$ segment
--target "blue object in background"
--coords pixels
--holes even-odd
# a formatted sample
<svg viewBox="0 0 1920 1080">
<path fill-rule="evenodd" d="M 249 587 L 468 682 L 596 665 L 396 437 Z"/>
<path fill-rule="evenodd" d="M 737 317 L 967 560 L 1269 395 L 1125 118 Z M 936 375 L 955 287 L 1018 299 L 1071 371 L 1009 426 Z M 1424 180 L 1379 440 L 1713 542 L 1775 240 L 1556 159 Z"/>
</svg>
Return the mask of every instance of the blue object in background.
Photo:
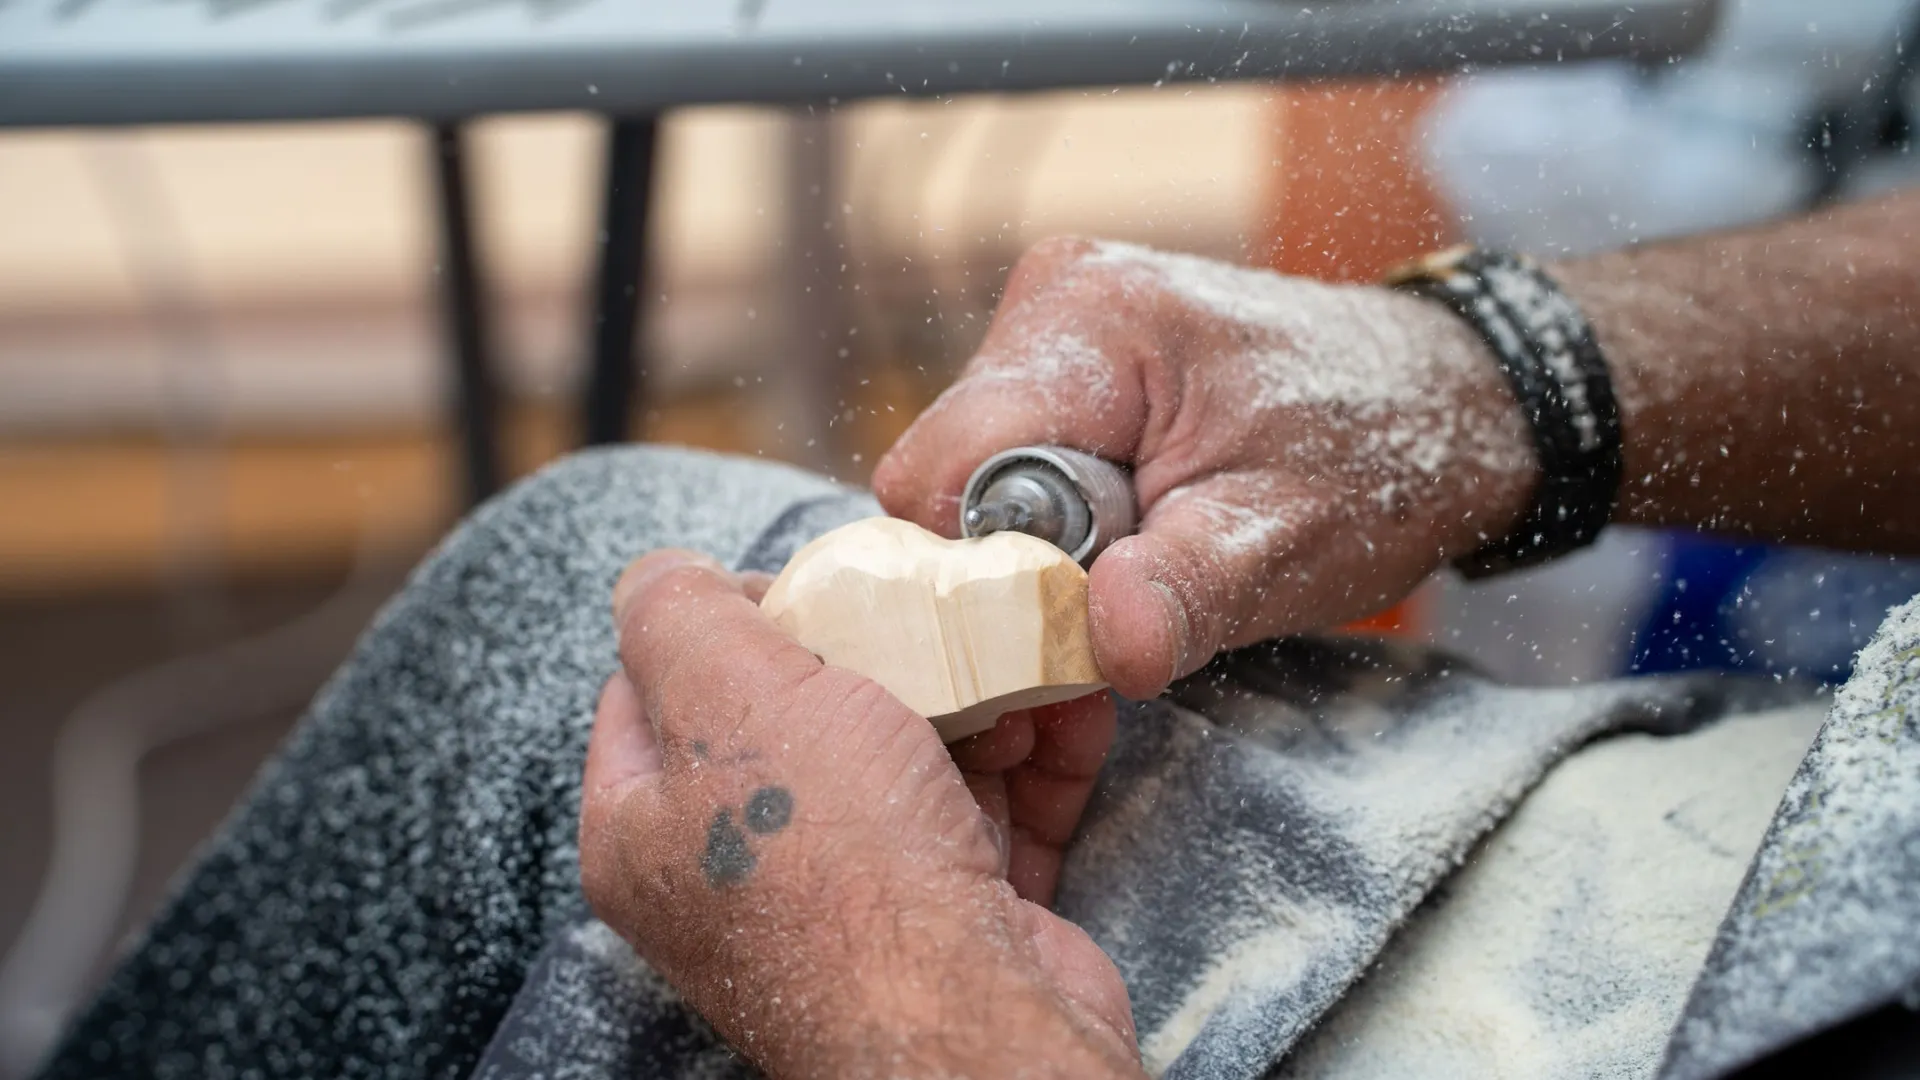
<svg viewBox="0 0 1920 1080">
<path fill-rule="evenodd" d="M 1660 673 L 1708 669 L 1772 674 L 1838 683 L 1850 674 L 1854 657 L 1876 630 L 1890 608 L 1920 594 L 1920 562 L 1716 540 L 1689 535 L 1673 536 L 1658 594 L 1634 635 L 1629 672 Z"/>
</svg>

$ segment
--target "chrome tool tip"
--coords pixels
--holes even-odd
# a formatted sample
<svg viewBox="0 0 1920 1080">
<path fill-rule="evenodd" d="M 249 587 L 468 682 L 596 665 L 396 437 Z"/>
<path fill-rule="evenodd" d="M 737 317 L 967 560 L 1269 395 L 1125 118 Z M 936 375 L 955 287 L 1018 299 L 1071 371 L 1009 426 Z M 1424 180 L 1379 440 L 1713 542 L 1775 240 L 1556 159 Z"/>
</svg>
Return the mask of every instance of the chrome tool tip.
<svg viewBox="0 0 1920 1080">
<path fill-rule="evenodd" d="M 964 530 L 971 535 L 982 535 L 1017 527 L 1017 515 L 1011 512 L 1012 508 L 997 502 L 989 502 L 978 506 L 968 508 L 963 515 Z"/>
</svg>

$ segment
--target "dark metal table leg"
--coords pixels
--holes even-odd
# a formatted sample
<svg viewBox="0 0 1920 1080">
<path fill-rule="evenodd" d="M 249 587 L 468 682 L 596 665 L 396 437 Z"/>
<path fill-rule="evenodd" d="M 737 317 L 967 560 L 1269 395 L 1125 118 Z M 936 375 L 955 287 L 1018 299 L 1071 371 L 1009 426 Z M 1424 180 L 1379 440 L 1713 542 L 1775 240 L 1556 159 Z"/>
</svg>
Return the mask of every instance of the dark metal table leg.
<svg viewBox="0 0 1920 1080">
<path fill-rule="evenodd" d="M 768 375 L 778 385 L 783 456 L 801 466 L 833 476 L 846 475 L 854 449 L 847 423 L 858 391 L 846 291 L 847 251 L 843 215 L 837 211 L 842 185 L 837 168 L 837 122 L 828 111 L 807 108 L 794 110 L 788 117 L 784 256 L 780 283 L 785 293 L 785 344 L 778 369 Z"/>
<path fill-rule="evenodd" d="M 630 418 L 644 400 L 644 357 L 637 363 L 635 355 L 641 301 L 645 288 L 646 251 L 657 128 L 656 117 L 614 119 L 610 125 L 605 166 L 605 185 L 597 271 L 594 283 L 590 367 L 581 406 L 583 443 L 593 445 L 622 441 L 629 436 Z"/>
<path fill-rule="evenodd" d="M 460 123 L 442 123 L 433 127 L 440 237 L 439 284 L 444 330 L 454 369 L 453 392 L 454 419 L 460 435 L 469 506 L 484 500 L 499 490 L 502 474 L 497 437 L 498 397 L 487 340 L 483 304 L 473 236 L 473 219 L 463 143 L 464 129 Z"/>
</svg>

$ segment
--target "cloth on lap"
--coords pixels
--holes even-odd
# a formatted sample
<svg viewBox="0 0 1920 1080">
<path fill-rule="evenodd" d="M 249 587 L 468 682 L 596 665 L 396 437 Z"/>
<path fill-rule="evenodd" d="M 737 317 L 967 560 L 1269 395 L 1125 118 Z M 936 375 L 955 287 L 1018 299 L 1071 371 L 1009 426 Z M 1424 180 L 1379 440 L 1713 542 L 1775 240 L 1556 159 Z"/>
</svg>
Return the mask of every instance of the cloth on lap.
<svg viewBox="0 0 1920 1080">
<path fill-rule="evenodd" d="M 46 1075 L 442 1077 L 588 1076 L 705 1077 L 754 1075 L 609 930 L 590 919 L 580 895 L 574 838 L 580 765 L 596 692 L 616 664 L 607 593 L 627 560 L 656 546 L 696 547 L 744 569 L 775 569 L 812 535 L 878 510 L 868 497 L 784 468 L 676 451 L 632 448 L 578 456 L 519 486 L 454 533 L 385 612 L 48 1066 Z M 1058 905 L 1110 953 L 1129 984 L 1145 1057 L 1155 1072 L 1182 1078 L 1257 1078 L 1275 1068 L 1363 974 L 1440 885 L 1558 759 L 1600 736 L 1631 730 L 1666 737 L 1806 695 L 1800 687 L 1689 676 L 1555 689 L 1507 688 L 1430 649 L 1329 638 L 1269 644 L 1223 657 L 1162 701 L 1128 706 L 1102 785 L 1064 869 Z M 1679 998 L 1666 987 L 1666 1013 L 1641 1025 L 1672 1025 Z"/>
</svg>

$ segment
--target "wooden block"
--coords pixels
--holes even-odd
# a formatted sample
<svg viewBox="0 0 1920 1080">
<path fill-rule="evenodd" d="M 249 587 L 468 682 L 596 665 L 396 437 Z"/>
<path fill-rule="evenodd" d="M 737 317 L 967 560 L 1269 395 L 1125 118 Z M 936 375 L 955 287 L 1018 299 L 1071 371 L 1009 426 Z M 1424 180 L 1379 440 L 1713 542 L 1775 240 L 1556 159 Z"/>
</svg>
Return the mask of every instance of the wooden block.
<svg viewBox="0 0 1920 1080">
<path fill-rule="evenodd" d="M 1065 552 L 1037 538 L 1009 531 L 969 540 L 948 540 L 902 519 L 874 518 L 851 523 L 817 538 L 794 555 L 762 600 L 762 608 L 779 625 L 826 662 L 873 679 L 933 723 L 947 743 L 990 728 L 1004 712 L 1077 698 L 1104 688 L 1090 646 L 1086 573 Z"/>
</svg>

